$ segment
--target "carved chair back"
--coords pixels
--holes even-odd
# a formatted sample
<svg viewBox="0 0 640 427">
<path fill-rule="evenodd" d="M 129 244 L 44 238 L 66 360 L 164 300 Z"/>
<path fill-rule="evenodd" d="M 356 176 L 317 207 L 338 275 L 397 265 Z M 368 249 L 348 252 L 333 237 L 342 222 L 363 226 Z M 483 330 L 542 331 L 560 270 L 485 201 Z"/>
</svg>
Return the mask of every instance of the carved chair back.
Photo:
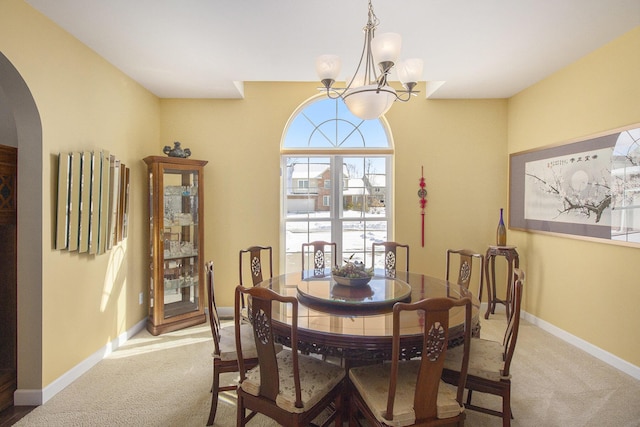
<svg viewBox="0 0 640 427">
<path fill-rule="evenodd" d="M 255 245 L 239 251 L 239 285 L 244 286 L 249 283 L 254 286 L 261 282 L 266 278 L 273 278 L 273 271 L 272 246 L 263 246 Z M 245 301 L 243 296 L 242 303 L 242 307 L 245 308 Z M 268 264 L 268 272 L 263 271 Z"/>
<path fill-rule="evenodd" d="M 272 278 L 273 276 L 273 271 L 272 246 L 252 246 L 250 247 L 239 251 L 239 284 L 246 287 L 247 276 L 250 276 L 252 285 L 254 286 L 258 283 L 263 281 L 265 277 Z M 268 260 L 268 267 L 267 276 L 264 271 L 265 264 Z M 267 259 L 263 263 L 263 257 Z"/>
<path fill-rule="evenodd" d="M 332 268 L 337 267 L 337 245 L 335 242 L 317 241 L 312 242 L 304 243 L 302 245 L 302 270 L 311 270 L 311 265 L 313 265 L 313 270 L 314 276 L 323 276 L 327 267 Z M 330 255 L 330 260 L 327 259 L 327 255 Z M 329 261 L 330 265 L 327 265 L 327 261 Z"/>
<path fill-rule="evenodd" d="M 375 267 L 376 252 L 377 254 L 384 253 L 384 268 L 385 274 L 389 277 L 396 277 L 396 272 L 399 265 L 401 271 L 409 272 L 409 245 L 391 241 L 388 242 L 372 243 L 372 267 Z M 398 263 L 398 248 L 405 248 L 405 255 L 406 263 L 403 270 L 401 263 Z M 375 250 L 378 248 L 382 248 L 382 250 Z"/>
<path fill-rule="evenodd" d="M 479 264 L 480 272 L 478 276 L 478 289 L 473 291 L 481 300 L 484 278 L 484 255 L 481 254 L 469 249 L 462 249 L 456 250 L 452 249 L 448 249 L 446 259 L 446 275 L 445 279 L 448 281 L 452 273 L 453 265 L 452 259 L 454 255 L 459 255 L 459 259 L 457 284 L 466 288 L 469 289 L 471 280 L 473 276 L 473 267 L 474 259 L 477 259 L 476 264 Z"/>
<path fill-rule="evenodd" d="M 420 310 L 424 315 L 424 336 L 422 353 L 413 402 L 416 424 L 423 420 L 432 420 L 437 418 L 437 398 L 449 337 L 449 326 L 450 310 L 456 307 L 464 307 L 465 313 L 464 353 L 461 373 L 457 386 L 456 399 L 462 408 L 463 402 L 463 396 L 467 373 L 469 354 L 471 315 L 471 300 L 468 296 L 462 299 L 438 298 L 432 298 L 410 303 L 395 303 L 393 310 L 393 339 L 391 371 L 386 413 L 385 418 L 392 420 L 396 395 L 398 370 L 401 363 L 400 326 L 402 312 Z"/>
</svg>

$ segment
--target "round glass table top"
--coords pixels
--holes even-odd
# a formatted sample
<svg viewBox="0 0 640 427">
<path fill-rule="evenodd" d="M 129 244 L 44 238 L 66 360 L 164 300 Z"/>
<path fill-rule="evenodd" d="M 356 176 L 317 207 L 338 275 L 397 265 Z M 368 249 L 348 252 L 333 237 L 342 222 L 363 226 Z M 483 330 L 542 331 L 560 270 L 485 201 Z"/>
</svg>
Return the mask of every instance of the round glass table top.
<svg viewBox="0 0 640 427">
<path fill-rule="evenodd" d="M 445 280 L 418 273 L 398 272 L 395 278 L 384 277 L 384 271 L 379 270 L 366 287 L 337 288 L 332 278 L 330 269 L 318 272 L 311 270 L 287 273 L 267 279 L 257 285 L 268 288 L 281 295 L 295 297 L 299 303 L 297 318 L 299 348 L 310 353 L 333 355 L 355 360 L 387 360 L 391 358 L 393 330 L 393 305 L 390 301 L 399 299 L 403 302 L 413 302 L 428 298 L 457 298 L 472 297 L 472 331 L 479 331 L 478 317 L 480 302 L 466 288 Z M 406 351 L 405 355 L 412 357 L 421 351 L 424 332 L 424 313 L 420 310 L 405 313 L 400 329 L 401 342 Z M 292 311 L 290 304 L 282 303 L 273 306 L 274 332 L 283 345 L 290 337 L 290 329 L 292 322 Z M 463 335 L 465 323 L 465 311 L 461 306 L 450 310 L 449 323 L 449 342 L 451 347 L 458 345 Z M 385 292 L 379 291 L 378 286 L 384 286 Z M 405 292 L 405 283 L 410 287 Z"/>
<path fill-rule="evenodd" d="M 339 284 L 330 276 L 303 278 L 297 285 L 298 296 L 311 302 L 332 307 L 350 307 L 357 306 L 363 308 L 368 307 L 372 308 L 391 307 L 397 302 L 410 300 L 412 289 L 408 283 L 400 279 L 380 276 L 374 276 L 367 284 L 355 286 L 347 286 Z"/>
</svg>

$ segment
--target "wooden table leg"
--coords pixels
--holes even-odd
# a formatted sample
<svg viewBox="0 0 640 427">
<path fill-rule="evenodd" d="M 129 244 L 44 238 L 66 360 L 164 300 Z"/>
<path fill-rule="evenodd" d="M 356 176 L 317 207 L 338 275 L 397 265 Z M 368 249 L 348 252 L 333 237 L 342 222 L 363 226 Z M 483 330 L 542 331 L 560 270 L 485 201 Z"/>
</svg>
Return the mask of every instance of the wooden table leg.
<svg viewBox="0 0 640 427">
<path fill-rule="evenodd" d="M 490 314 L 494 312 L 495 308 L 495 304 L 494 297 L 496 291 L 495 288 L 495 259 L 488 251 L 485 258 L 485 273 L 486 277 L 487 299 L 487 309 L 485 313 L 485 319 L 488 319 Z"/>
</svg>

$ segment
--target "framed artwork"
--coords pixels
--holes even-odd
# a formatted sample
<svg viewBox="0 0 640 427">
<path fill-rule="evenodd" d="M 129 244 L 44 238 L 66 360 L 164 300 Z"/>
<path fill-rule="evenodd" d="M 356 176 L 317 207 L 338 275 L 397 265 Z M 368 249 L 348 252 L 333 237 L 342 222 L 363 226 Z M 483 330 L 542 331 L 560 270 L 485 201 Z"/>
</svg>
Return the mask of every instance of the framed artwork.
<svg viewBox="0 0 640 427">
<path fill-rule="evenodd" d="M 640 246 L 640 124 L 631 126 L 569 143 L 510 154 L 509 189 L 509 228 L 518 230 L 557 233 L 584 238 L 603 239 L 618 243 L 627 243 Z"/>
</svg>

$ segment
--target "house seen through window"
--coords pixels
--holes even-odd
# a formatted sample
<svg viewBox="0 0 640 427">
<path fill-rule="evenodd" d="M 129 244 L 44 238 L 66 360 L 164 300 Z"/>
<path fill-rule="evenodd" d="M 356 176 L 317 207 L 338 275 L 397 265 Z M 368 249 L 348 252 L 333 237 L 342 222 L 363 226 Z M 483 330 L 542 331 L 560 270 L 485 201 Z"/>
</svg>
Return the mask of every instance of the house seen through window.
<svg viewBox="0 0 640 427">
<path fill-rule="evenodd" d="M 387 123 L 382 119 L 364 121 L 352 115 L 340 99 L 334 100 L 318 96 L 303 104 L 292 116 L 283 135 L 281 160 L 282 240 L 281 244 L 284 273 L 302 270 L 302 243 L 320 240 L 337 243 L 338 264 L 349 258 L 363 262 L 370 267 L 372 242 L 392 240 L 392 163 L 393 147 Z"/>
</svg>

